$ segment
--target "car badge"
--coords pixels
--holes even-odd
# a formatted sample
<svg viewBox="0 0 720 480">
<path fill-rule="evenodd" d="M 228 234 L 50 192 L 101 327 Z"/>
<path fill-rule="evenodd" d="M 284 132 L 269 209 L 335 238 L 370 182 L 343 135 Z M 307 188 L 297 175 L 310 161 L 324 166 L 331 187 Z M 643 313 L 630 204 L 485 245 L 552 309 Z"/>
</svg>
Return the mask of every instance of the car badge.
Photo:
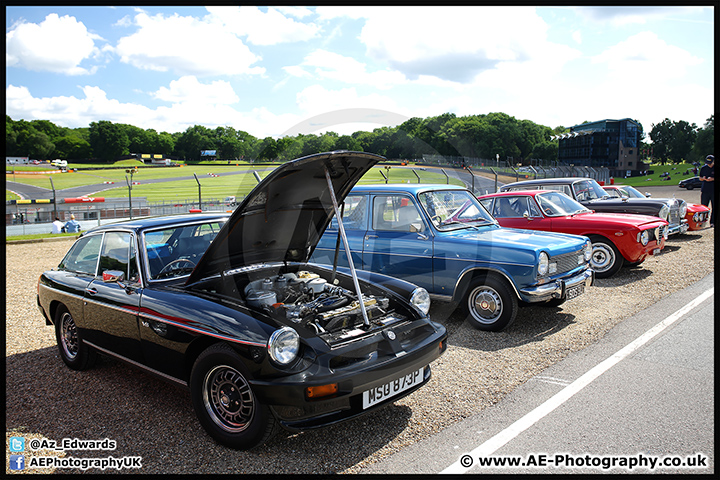
<svg viewBox="0 0 720 480">
<path fill-rule="evenodd" d="M 387 331 L 386 334 L 387 338 L 392 341 L 396 339 L 396 334 L 392 331 Z"/>
</svg>

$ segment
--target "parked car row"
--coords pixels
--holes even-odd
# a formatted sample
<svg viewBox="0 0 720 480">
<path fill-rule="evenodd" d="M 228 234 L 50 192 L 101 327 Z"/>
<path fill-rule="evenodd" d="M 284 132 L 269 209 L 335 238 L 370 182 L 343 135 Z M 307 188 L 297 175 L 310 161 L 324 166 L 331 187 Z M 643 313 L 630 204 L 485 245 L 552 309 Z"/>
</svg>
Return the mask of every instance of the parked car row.
<svg viewBox="0 0 720 480">
<path fill-rule="evenodd" d="M 550 190 L 512 190 L 504 192 L 480 196 L 480 201 L 504 227 L 571 233 L 588 237 L 592 243 L 591 266 L 598 278 L 610 277 L 619 271 L 623 264 L 638 265 L 651 255 L 658 255 L 664 247 L 668 234 L 668 222 L 658 217 L 632 214 L 598 213 L 592 211 L 560 191 Z"/>
<path fill-rule="evenodd" d="M 90 368 L 100 352 L 190 389 L 192 403 L 200 424 L 218 443 L 243 450 L 265 443 L 280 426 L 292 432 L 321 427 L 359 416 L 412 393 L 430 381 L 431 363 L 447 350 L 447 330 L 428 316 L 431 299 L 456 303 L 467 312 L 467 321 L 480 330 L 499 331 L 512 324 L 521 305 L 557 306 L 586 294 L 596 277 L 611 276 L 624 262 L 637 264 L 662 250 L 666 239 L 685 214 L 682 202 L 639 200 L 652 216 L 595 214 L 572 198 L 605 197 L 587 178 L 568 184 L 569 197 L 546 185 L 545 191 L 509 191 L 477 198 L 466 188 L 449 185 L 355 185 L 382 157 L 373 154 L 341 151 L 308 156 L 281 165 L 262 180 L 232 213 L 198 214 L 140 219 L 92 228 L 78 238 L 56 269 L 40 275 L 36 301 L 47 325 L 54 326 L 60 357 L 67 366 L 78 371 Z M 513 214 L 501 214 L 507 202 Z"/>
<path fill-rule="evenodd" d="M 709 220 L 710 209 L 702 204 L 686 203 L 687 207 L 685 216 L 688 226 L 688 230 L 692 231 L 704 228 L 704 224 Z M 635 188 L 631 186 L 620 185 L 602 186 L 612 197 L 627 198 L 648 198 L 652 195 L 648 193 L 643 194 Z"/>
<path fill-rule="evenodd" d="M 665 220 L 669 223 L 669 235 L 685 233 L 689 229 L 685 216 L 687 212 L 687 203 L 680 199 L 653 199 L 642 196 L 642 198 L 616 197 L 614 198 L 593 179 L 587 178 L 571 177 L 567 178 L 552 178 L 529 180 L 503 185 L 499 191 L 524 190 L 532 189 L 545 190 L 556 190 L 564 193 L 589 209 L 598 212 L 639 214 L 656 216 Z"/>
</svg>

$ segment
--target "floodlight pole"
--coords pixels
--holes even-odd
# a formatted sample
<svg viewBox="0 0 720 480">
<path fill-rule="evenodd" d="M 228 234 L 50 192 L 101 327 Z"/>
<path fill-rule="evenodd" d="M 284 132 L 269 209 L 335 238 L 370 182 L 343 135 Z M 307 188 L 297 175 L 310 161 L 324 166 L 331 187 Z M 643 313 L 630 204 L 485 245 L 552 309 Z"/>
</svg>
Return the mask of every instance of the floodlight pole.
<svg viewBox="0 0 720 480">
<path fill-rule="evenodd" d="M 131 221 L 132 219 L 132 184 L 132 178 L 136 170 L 135 168 L 131 168 L 126 170 L 126 174 L 130 173 L 130 178 L 129 182 L 128 179 L 127 175 L 125 176 L 126 182 L 128 186 L 129 192 L 129 217 Z"/>
<path fill-rule="evenodd" d="M 57 209 L 56 192 L 52 178 L 53 177 L 49 177 L 50 182 L 53 193 L 53 218 L 57 218 Z"/>
<path fill-rule="evenodd" d="M 202 210 L 201 190 L 201 185 L 196 174 L 194 172 L 193 175 L 198 185 L 199 206 L 198 208 L 201 210 Z"/>
</svg>

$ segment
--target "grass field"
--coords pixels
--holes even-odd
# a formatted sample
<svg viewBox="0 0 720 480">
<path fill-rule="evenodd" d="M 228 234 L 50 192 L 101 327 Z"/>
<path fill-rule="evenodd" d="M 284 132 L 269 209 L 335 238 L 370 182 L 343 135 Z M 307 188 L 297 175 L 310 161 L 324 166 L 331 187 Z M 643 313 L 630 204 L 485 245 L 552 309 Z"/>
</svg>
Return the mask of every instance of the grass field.
<svg viewBox="0 0 720 480">
<path fill-rule="evenodd" d="M 192 174 L 196 174 L 201 184 L 202 197 L 206 199 L 217 199 L 232 195 L 240 197 L 246 195 L 256 184 L 253 170 L 262 178 L 277 166 L 272 164 L 254 164 L 242 163 L 228 165 L 224 163 L 186 165 L 179 167 L 140 168 L 131 180 L 138 183 L 132 187 L 132 197 L 145 197 L 149 203 L 179 200 L 196 199 L 198 195 L 198 186 Z M 136 160 L 127 160 L 114 164 L 123 168 L 108 168 L 101 170 L 89 170 L 87 165 L 69 165 L 70 172 L 50 174 L 28 173 L 48 170 L 49 166 L 16 166 L 13 171 L 6 168 L 6 179 L 13 181 L 50 189 L 50 177 L 56 190 L 86 185 L 108 183 L 96 196 L 125 198 L 129 195 L 126 180 L 126 169 L 142 163 Z M 639 187 L 675 185 L 682 179 L 694 176 L 691 164 L 665 165 L 650 166 L 654 173 L 646 177 L 615 178 L 615 182 Z M 417 178 L 411 169 L 394 167 L 387 171 L 384 166 L 374 168 L 363 177 L 360 184 L 385 183 L 380 171 L 388 175 L 390 183 L 417 183 Z M 425 170 L 415 168 L 423 183 L 446 183 L 445 176 L 433 169 Z M 6 189 L 6 200 L 15 200 L 19 197 Z M 210 176 L 216 173 L 236 173 L 229 176 Z M 165 182 L 151 183 L 147 180 L 169 179 Z M 665 180 L 660 175 L 666 172 L 670 175 L 670 180 Z M 452 183 L 461 184 L 456 180 L 450 179 Z"/>
<path fill-rule="evenodd" d="M 145 197 L 149 203 L 181 201 L 198 198 L 198 185 L 192 174 L 197 174 L 203 199 L 219 199 L 229 196 L 243 197 L 257 184 L 253 171 L 263 178 L 274 169 L 277 165 L 259 164 L 253 165 L 242 164 L 238 165 L 192 165 L 181 167 L 167 168 L 163 167 L 139 169 L 133 176 L 132 197 Z M 82 170 L 51 174 L 22 174 L 16 170 L 15 175 L 6 175 L 7 180 L 50 189 L 50 176 L 56 190 L 108 182 L 114 183 L 101 186 L 101 191 L 94 195 L 113 198 L 128 198 L 128 190 L 125 168 L 112 170 Z M 387 175 L 390 183 L 417 183 L 417 178 L 411 169 L 403 168 L 392 168 L 388 171 L 384 166 L 374 168 L 365 175 L 359 183 L 364 184 L 385 183 L 385 180 L 380 171 Z M 415 169 L 423 183 L 446 183 L 446 178 L 443 174 L 425 170 Z M 19 198 L 6 189 L 6 201 Z M 150 183 L 146 181 L 166 179 L 169 181 Z M 231 172 L 235 175 L 227 175 L 213 176 L 209 174 L 223 174 Z M 457 179 L 450 179 L 452 184 L 462 184 Z"/>
</svg>

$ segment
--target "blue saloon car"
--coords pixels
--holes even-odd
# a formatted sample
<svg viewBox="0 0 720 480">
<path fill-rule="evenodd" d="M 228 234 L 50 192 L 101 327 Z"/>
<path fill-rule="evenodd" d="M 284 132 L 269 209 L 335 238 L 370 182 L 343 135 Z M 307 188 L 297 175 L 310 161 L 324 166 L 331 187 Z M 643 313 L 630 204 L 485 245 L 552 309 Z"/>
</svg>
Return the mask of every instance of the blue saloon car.
<svg viewBox="0 0 720 480">
<path fill-rule="evenodd" d="M 464 306 L 470 324 L 481 330 L 499 331 L 512 324 L 521 302 L 556 306 L 583 293 L 594 280 L 594 273 L 589 266 L 591 247 L 589 239 L 576 235 L 502 228 L 468 189 L 451 185 L 405 184 L 390 185 L 355 186 L 346 198 L 341 211 L 345 233 L 355 268 L 399 278 L 425 288 L 433 299 L 455 302 Z M 349 265 L 336 219 L 332 220 L 313 253 L 312 262 L 342 266 Z"/>
</svg>

